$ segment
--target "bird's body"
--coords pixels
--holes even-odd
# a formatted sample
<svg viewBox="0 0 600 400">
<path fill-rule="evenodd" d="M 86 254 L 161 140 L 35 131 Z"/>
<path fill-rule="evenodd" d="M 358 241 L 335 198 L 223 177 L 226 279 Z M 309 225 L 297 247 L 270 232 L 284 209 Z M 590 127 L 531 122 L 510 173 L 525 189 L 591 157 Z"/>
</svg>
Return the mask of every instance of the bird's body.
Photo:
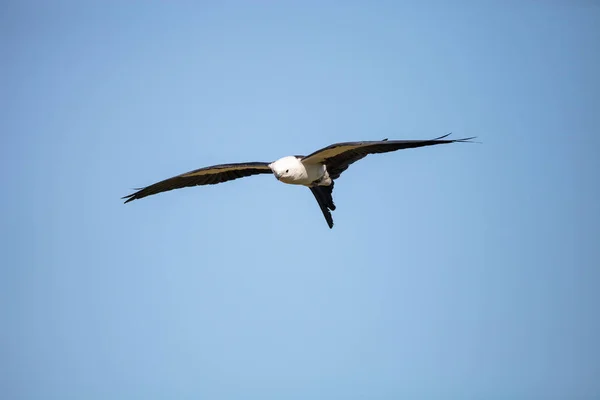
<svg viewBox="0 0 600 400">
<path fill-rule="evenodd" d="M 337 143 L 319 150 L 307 156 L 286 156 L 271 163 L 261 162 L 255 162 L 217 165 L 196 170 L 173 177 L 143 188 L 132 194 L 124 197 L 125 203 L 151 195 L 175 189 L 192 186 L 216 184 L 252 175 L 272 173 L 281 183 L 305 186 L 309 187 L 319 205 L 330 228 L 334 227 L 331 212 L 336 209 L 332 196 L 334 181 L 353 163 L 370 154 L 383 153 L 404 149 L 457 142 L 469 142 L 472 138 L 452 140 L 445 139 L 448 135 L 439 138 L 431 140 L 397 140 L 389 141 L 385 139 L 381 141 Z"/>
<path fill-rule="evenodd" d="M 286 156 L 268 165 L 277 179 L 283 183 L 308 186 L 330 186 L 332 181 L 327 172 L 327 168 L 325 164 L 317 163 L 303 162 L 302 157 L 296 156 Z"/>
</svg>

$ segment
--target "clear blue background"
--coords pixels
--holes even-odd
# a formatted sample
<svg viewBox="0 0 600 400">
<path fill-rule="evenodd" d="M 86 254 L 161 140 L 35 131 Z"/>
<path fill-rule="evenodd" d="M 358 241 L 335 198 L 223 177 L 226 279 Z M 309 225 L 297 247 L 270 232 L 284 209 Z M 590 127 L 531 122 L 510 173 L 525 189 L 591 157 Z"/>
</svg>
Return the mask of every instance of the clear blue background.
<svg viewBox="0 0 600 400">
<path fill-rule="evenodd" d="M 1 140 L 0 397 L 7 399 L 490 399 L 600 399 L 600 227 L 600 46 L 600 7 L 594 1 L 516 3 L 462 3 L 338 2 L 4 1 L 0 7 L 1 67 L 0 124 Z M 336 141 L 432 138 L 452 131 L 456 137 L 477 136 L 484 144 L 438 146 L 369 157 L 351 167 L 336 184 L 335 228 L 329 230 L 312 195 L 306 188 L 282 185 L 266 174 L 215 186 L 174 191 L 123 205 L 120 197 L 139 187 L 196 168 L 225 162 L 270 161 L 289 154 L 306 154 Z"/>
</svg>

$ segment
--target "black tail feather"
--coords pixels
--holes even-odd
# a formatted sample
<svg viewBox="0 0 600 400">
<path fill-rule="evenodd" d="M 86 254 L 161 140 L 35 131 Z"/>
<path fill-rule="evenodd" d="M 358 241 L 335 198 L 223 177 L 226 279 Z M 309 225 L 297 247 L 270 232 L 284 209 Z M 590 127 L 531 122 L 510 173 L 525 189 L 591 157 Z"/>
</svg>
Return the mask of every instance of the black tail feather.
<svg viewBox="0 0 600 400">
<path fill-rule="evenodd" d="M 332 194 L 333 189 L 334 185 L 332 181 L 332 184 L 328 186 L 320 186 L 310 187 L 310 189 L 318 203 L 321 210 L 325 218 L 330 229 L 332 228 L 334 224 L 331 213 L 336 207 L 333 201 Z"/>
</svg>

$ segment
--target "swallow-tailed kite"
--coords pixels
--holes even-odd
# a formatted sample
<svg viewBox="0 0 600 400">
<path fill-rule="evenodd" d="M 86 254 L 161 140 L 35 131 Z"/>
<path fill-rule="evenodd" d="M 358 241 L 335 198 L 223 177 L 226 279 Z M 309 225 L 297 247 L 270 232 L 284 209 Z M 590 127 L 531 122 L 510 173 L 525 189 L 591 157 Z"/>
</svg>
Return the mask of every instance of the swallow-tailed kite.
<svg viewBox="0 0 600 400">
<path fill-rule="evenodd" d="M 271 163 L 263 162 L 252 162 L 216 165 L 195 170 L 170 178 L 140 189 L 136 192 L 124 197 L 125 203 L 151 195 L 180 188 L 202 185 L 211 185 L 253 175 L 273 173 L 278 181 L 288 184 L 302 185 L 309 188 L 316 199 L 329 227 L 333 228 L 333 220 L 330 212 L 336 209 L 332 196 L 335 180 L 353 163 L 365 157 L 370 154 L 392 152 L 398 150 L 458 142 L 469 142 L 474 137 L 454 140 L 445 139 L 449 134 L 437 138 L 429 140 L 390 140 L 336 143 L 319 150 L 307 156 L 287 156 Z"/>
</svg>

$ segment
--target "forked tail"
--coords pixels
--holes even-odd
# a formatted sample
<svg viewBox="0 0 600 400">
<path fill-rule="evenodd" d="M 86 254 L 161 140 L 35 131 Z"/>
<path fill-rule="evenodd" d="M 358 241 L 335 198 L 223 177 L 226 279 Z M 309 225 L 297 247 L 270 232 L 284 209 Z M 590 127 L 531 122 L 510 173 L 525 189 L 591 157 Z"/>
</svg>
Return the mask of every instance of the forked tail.
<svg viewBox="0 0 600 400">
<path fill-rule="evenodd" d="M 332 196 L 334 185 L 333 180 L 330 186 L 318 186 L 310 187 L 310 189 L 318 203 L 321 210 L 325 218 L 330 229 L 334 226 L 332 216 L 330 211 L 332 211 L 336 209 Z"/>
</svg>

